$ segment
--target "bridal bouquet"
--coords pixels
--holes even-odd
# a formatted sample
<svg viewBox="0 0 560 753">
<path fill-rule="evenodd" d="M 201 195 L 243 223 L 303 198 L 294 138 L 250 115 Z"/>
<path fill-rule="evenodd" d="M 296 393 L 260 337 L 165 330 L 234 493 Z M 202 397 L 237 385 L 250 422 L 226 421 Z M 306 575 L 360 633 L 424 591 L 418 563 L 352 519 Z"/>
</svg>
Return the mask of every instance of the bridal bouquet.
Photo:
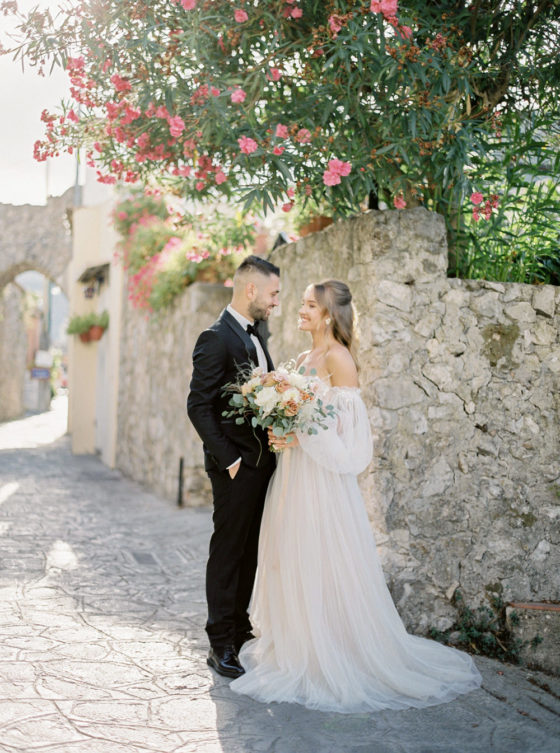
<svg viewBox="0 0 560 753">
<path fill-rule="evenodd" d="M 264 372 L 259 368 L 255 368 L 248 379 L 239 383 L 225 385 L 224 393 L 232 392 L 229 403 L 233 410 L 223 412 L 224 417 L 235 417 L 236 423 L 241 424 L 249 419 L 253 427 L 270 428 L 276 436 L 284 436 L 297 429 L 306 431 L 310 434 L 317 434 L 317 426 L 327 428 L 326 419 L 335 415 L 333 405 L 325 405 L 317 393 L 318 377 L 305 375 L 304 368 L 297 370 L 289 364 L 270 372 Z"/>
</svg>

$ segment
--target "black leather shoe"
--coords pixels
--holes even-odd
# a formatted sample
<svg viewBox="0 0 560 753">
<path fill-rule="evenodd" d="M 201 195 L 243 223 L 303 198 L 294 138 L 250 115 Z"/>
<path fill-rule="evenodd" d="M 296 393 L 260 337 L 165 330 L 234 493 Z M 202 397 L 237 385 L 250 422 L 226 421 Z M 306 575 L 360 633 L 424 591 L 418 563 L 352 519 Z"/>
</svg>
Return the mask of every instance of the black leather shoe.
<svg viewBox="0 0 560 753">
<path fill-rule="evenodd" d="M 249 631 L 239 636 L 236 636 L 234 644 L 236 653 L 238 653 L 245 642 L 249 641 L 255 638 L 254 634 Z"/>
<path fill-rule="evenodd" d="M 236 678 L 242 675 L 245 671 L 240 663 L 234 646 L 227 646 L 222 648 L 211 648 L 207 660 L 207 664 L 222 676 L 232 678 Z"/>
</svg>

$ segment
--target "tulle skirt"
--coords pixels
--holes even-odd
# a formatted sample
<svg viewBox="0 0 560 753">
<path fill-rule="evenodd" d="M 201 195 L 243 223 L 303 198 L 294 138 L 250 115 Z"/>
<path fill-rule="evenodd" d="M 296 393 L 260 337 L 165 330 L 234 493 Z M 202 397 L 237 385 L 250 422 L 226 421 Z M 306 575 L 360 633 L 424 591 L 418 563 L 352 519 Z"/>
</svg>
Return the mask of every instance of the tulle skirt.
<svg viewBox="0 0 560 753">
<path fill-rule="evenodd" d="M 251 620 L 257 637 L 243 646 L 239 657 L 247 673 L 230 683 L 232 690 L 265 702 L 294 702 L 323 711 L 356 712 L 423 707 L 447 702 L 480 686 L 481 677 L 470 655 L 430 640 L 407 633 L 388 591 L 356 476 L 326 470 L 299 447 L 283 452 L 268 491 L 260 534 L 258 568 L 251 605 Z"/>
</svg>

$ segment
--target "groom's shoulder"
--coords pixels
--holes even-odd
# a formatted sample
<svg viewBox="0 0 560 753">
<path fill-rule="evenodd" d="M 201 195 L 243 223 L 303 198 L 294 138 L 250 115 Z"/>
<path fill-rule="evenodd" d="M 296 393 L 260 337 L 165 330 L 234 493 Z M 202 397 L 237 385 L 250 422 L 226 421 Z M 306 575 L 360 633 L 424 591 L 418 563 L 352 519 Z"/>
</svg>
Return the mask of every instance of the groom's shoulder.
<svg viewBox="0 0 560 753">
<path fill-rule="evenodd" d="M 218 319 L 201 332 L 198 337 L 197 343 L 216 341 L 221 341 L 225 340 L 226 330 L 226 324 L 224 321 L 224 311 L 218 318 Z"/>
</svg>

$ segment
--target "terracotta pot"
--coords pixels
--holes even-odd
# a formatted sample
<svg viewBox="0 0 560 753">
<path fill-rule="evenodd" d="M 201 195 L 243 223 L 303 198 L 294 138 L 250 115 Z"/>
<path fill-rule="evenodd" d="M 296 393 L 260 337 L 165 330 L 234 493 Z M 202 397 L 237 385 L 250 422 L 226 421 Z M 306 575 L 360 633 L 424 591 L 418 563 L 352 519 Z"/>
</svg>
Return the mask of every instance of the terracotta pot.
<svg viewBox="0 0 560 753">
<path fill-rule="evenodd" d="M 84 343 L 85 343 L 89 342 L 91 338 L 90 334 L 92 330 L 90 330 L 83 332 L 79 333 L 80 340 Z"/>
<path fill-rule="evenodd" d="M 93 325 L 89 331 L 89 339 L 92 341 L 96 341 L 100 340 L 104 332 L 104 328 L 98 325 Z"/>
<path fill-rule="evenodd" d="M 321 230 L 327 227 L 333 223 L 333 218 L 321 215 L 312 218 L 308 223 L 301 227 L 299 233 L 301 237 L 303 237 L 310 234 Z"/>
</svg>

